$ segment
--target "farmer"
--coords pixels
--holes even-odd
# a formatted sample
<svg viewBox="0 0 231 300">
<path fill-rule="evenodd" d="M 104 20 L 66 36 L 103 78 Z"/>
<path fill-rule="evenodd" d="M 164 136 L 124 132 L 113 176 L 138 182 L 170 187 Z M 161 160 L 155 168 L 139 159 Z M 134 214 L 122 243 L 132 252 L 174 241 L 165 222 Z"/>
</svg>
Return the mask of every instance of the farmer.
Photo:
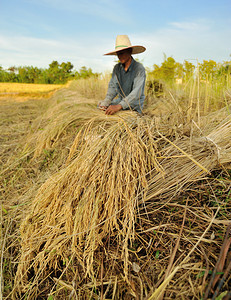
<svg viewBox="0 0 231 300">
<path fill-rule="evenodd" d="M 109 83 L 107 93 L 105 99 L 99 103 L 98 108 L 105 111 L 106 115 L 111 115 L 121 110 L 134 110 L 140 113 L 142 112 L 143 105 L 145 97 L 144 92 L 145 82 L 146 78 L 145 69 L 142 64 L 138 62 L 133 59 L 132 54 L 136 54 L 144 52 L 146 48 L 142 46 L 132 46 L 130 41 L 127 35 L 118 35 L 116 39 L 115 51 L 109 52 L 104 55 L 117 55 L 120 62 L 115 65 L 113 70 L 112 77 Z"/>
</svg>

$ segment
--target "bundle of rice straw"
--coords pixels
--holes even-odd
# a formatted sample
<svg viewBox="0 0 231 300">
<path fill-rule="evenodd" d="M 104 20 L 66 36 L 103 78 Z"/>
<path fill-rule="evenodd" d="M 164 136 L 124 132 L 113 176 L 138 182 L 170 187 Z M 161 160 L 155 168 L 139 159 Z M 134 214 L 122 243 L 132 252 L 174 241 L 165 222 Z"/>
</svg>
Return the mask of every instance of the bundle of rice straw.
<svg viewBox="0 0 231 300">
<path fill-rule="evenodd" d="M 187 137 L 173 143 L 169 140 L 159 133 L 162 138 L 169 142 L 169 146 L 164 149 L 162 156 L 157 158 L 163 158 L 159 162 L 166 173 L 164 177 L 154 170 L 151 174 L 148 184 L 148 198 L 150 199 L 161 194 L 166 197 L 170 197 L 177 193 L 177 191 L 181 191 L 182 187 L 191 182 L 203 178 L 204 175 L 215 169 L 220 164 L 226 164 L 231 162 L 231 142 L 230 138 L 231 134 L 231 118 L 229 115 L 225 120 L 221 122 L 221 125 L 216 127 L 211 133 L 204 137 L 193 139 Z"/>
<path fill-rule="evenodd" d="M 112 273 L 117 259 L 109 247 L 115 247 L 118 254 L 123 263 L 123 274 L 126 281 L 128 274 L 129 256 L 128 249 L 134 238 L 136 223 L 140 205 L 144 205 L 148 201 L 158 201 L 157 197 L 161 195 L 161 199 L 172 197 L 190 182 L 201 179 L 219 164 L 229 163 L 231 159 L 231 117 L 227 118 L 220 127 L 215 128 L 208 136 L 195 139 L 191 138 L 184 138 L 172 141 L 164 135 L 165 124 L 156 123 L 155 118 L 143 117 L 132 114 L 125 119 L 121 114 L 112 117 L 113 124 L 108 127 L 108 122 L 97 124 L 97 118 L 90 121 L 79 131 L 72 146 L 66 166 L 42 185 L 32 203 L 30 211 L 21 226 L 22 247 L 20 260 L 15 281 L 14 298 L 26 292 L 29 299 L 37 296 L 38 286 L 42 289 L 50 277 L 70 272 L 80 284 L 82 276 L 90 278 L 92 282 L 96 282 L 99 267 L 103 254 L 109 263 Z M 75 270 L 68 268 L 70 264 L 75 266 Z"/>
<path fill-rule="evenodd" d="M 28 140 L 28 143 L 34 151 L 34 158 L 38 157 L 42 153 L 44 149 L 49 150 L 53 149 L 59 141 L 61 136 L 72 126 L 78 127 L 81 126 L 91 119 L 97 117 L 98 121 L 100 120 L 100 116 L 105 121 L 105 116 L 99 113 L 99 112 L 95 107 L 95 105 L 88 104 L 78 103 L 72 100 L 68 101 L 65 101 L 50 107 L 46 113 L 41 117 L 38 118 L 37 122 L 33 122 L 35 123 L 32 134 Z"/>
</svg>

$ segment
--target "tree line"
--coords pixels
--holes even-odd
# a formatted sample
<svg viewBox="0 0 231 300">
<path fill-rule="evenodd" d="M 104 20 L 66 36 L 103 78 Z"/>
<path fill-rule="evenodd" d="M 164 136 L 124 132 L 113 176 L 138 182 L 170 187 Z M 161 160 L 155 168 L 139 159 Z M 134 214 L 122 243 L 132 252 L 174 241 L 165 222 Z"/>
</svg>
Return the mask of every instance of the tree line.
<svg viewBox="0 0 231 300">
<path fill-rule="evenodd" d="M 196 60 L 188 61 L 190 60 L 185 60 L 183 64 L 178 62 L 172 57 L 168 57 L 164 54 L 164 60 L 161 65 L 154 64 L 153 69 L 148 72 L 153 78 L 157 79 L 161 79 L 167 81 L 172 81 L 176 79 L 182 79 L 187 80 L 193 76 L 197 72 L 201 80 L 209 80 L 216 79 L 225 75 L 231 75 L 231 61 L 225 61 L 222 63 L 218 63 L 213 60 L 204 60 L 200 63 Z"/>
<path fill-rule="evenodd" d="M 70 62 L 66 62 L 58 63 L 57 61 L 53 61 L 47 69 L 39 68 L 31 66 L 15 67 L 11 67 L 5 70 L 0 65 L 0 82 L 36 83 L 47 84 L 56 84 L 65 83 L 70 80 L 84 78 L 97 77 L 101 74 L 95 73 L 91 69 L 84 66 L 79 69 L 79 71 L 74 71 L 74 65 Z M 213 60 L 205 60 L 201 63 L 194 61 L 185 60 L 183 64 L 178 62 L 172 57 L 168 57 L 164 54 L 164 60 L 160 65 L 154 64 L 152 69 L 147 69 L 147 73 L 155 79 L 158 79 L 166 81 L 172 81 L 176 79 L 182 79 L 187 80 L 192 77 L 195 72 L 197 71 L 201 79 L 208 80 L 219 78 L 221 76 L 231 74 L 231 61 L 225 61 L 222 63 L 218 63 Z"/>
<path fill-rule="evenodd" d="M 53 62 L 49 64 L 49 68 L 46 69 L 29 66 L 17 67 L 13 66 L 5 70 L 0 65 L 0 82 L 11 82 L 26 83 L 49 84 L 61 84 L 65 83 L 70 80 L 90 77 L 95 76 L 99 76 L 99 73 L 93 73 L 92 69 L 85 66 L 81 67 L 79 71 L 73 71 L 74 65 L 70 62 L 66 62 L 58 63 L 57 61 L 53 61 Z"/>
</svg>

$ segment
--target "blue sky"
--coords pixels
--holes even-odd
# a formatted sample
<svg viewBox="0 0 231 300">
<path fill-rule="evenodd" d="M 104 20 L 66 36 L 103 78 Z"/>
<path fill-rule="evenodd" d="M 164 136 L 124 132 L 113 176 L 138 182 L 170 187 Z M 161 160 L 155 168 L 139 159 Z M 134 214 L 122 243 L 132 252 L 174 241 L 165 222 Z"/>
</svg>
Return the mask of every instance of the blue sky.
<svg viewBox="0 0 231 300">
<path fill-rule="evenodd" d="M 103 56 L 104 53 L 114 50 L 116 35 L 121 34 L 127 34 L 134 45 L 142 45 L 148 48 L 145 52 L 136 56 L 146 67 L 151 68 L 155 64 L 159 64 L 163 61 L 164 53 L 168 56 L 173 56 L 178 62 L 182 62 L 186 59 L 195 62 L 197 58 L 200 61 L 212 59 L 218 62 L 230 60 L 231 48 L 231 0 L 139 0 L 128 1 L 116 0 L 0 0 L 0 64 L 4 69 L 13 66 L 34 66 L 47 68 L 52 61 L 65 62 L 70 61 L 77 70 L 83 66 L 92 68 L 94 72 L 110 71 L 115 63 L 114 56 Z"/>
</svg>

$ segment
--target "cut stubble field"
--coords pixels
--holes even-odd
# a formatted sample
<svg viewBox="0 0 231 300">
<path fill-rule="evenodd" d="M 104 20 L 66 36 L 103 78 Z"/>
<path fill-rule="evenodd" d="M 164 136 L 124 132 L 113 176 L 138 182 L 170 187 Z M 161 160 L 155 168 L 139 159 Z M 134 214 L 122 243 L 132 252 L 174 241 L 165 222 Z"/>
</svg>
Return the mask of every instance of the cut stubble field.
<svg viewBox="0 0 231 300">
<path fill-rule="evenodd" d="M 211 299 L 213 292 L 222 299 L 230 293 L 229 286 L 231 279 L 229 258 L 231 206 L 231 122 L 230 111 L 231 99 L 230 88 L 211 90 L 203 83 L 198 89 L 193 81 L 184 86 L 164 87 L 162 94 L 157 96 L 151 90 L 148 94 L 143 116 L 138 116 L 135 112 L 123 111 L 113 116 L 107 116 L 96 108 L 96 104 L 105 95 L 108 79 L 90 79 L 71 82 L 67 85 L 0 84 L 0 148 L 1 252 L 1 284 L 0 295 L 6 299 L 130 299 Z"/>
</svg>

